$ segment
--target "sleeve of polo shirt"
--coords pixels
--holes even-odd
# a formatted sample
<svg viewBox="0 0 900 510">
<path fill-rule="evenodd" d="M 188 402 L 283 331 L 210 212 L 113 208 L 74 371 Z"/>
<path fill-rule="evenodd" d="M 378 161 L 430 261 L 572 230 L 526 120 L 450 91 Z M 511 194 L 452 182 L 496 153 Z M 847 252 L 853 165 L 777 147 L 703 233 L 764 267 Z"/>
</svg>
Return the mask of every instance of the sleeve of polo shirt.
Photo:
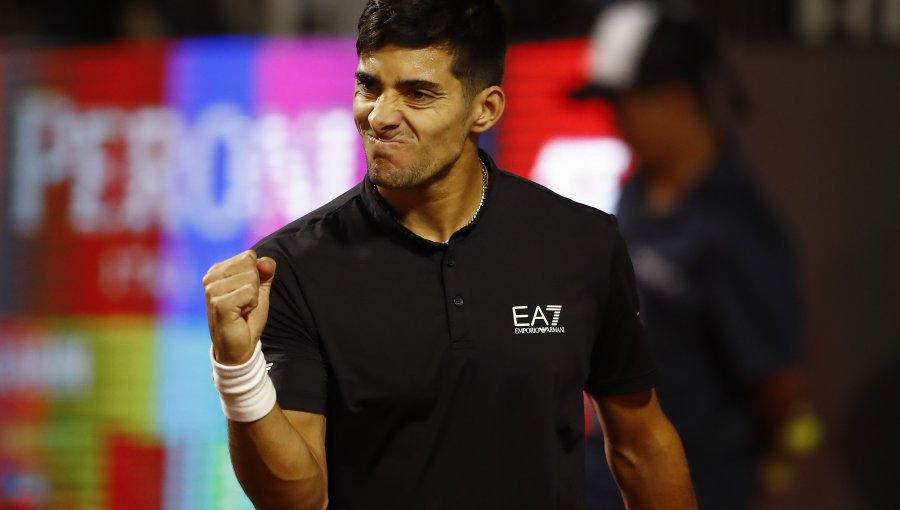
<svg viewBox="0 0 900 510">
<path fill-rule="evenodd" d="M 607 294 L 600 330 L 592 351 L 590 371 L 585 389 L 589 393 L 600 396 L 611 396 L 639 392 L 653 388 L 656 384 L 657 373 L 639 314 L 639 306 L 633 267 L 623 239 L 616 228 L 614 236 L 608 271 Z"/>
<path fill-rule="evenodd" d="M 751 383 L 782 367 L 795 363 L 800 357 L 797 297 L 790 246 L 778 227 L 771 219 L 764 217 L 742 219 L 730 229 L 714 253 L 715 259 L 710 262 L 712 269 L 709 281 L 710 290 L 709 295 L 717 339 L 724 363 L 745 383 Z"/>
<path fill-rule="evenodd" d="M 276 273 L 271 289 L 268 319 L 261 337 L 262 349 L 267 362 L 270 366 L 268 373 L 276 389 L 278 403 L 284 409 L 303 411 L 326 415 L 328 378 L 320 343 L 315 331 L 311 314 L 306 304 L 291 258 L 276 246 L 268 243 L 256 249 L 259 255 L 273 258 L 277 264 Z"/>
</svg>

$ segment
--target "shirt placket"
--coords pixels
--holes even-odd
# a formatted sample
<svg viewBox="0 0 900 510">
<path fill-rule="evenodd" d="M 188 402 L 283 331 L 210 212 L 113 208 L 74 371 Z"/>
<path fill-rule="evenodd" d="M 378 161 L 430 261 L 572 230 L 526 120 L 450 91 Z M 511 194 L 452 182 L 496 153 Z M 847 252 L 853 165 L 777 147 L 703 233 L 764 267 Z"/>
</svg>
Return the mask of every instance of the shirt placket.
<svg viewBox="0 0 900 510">
<path fill-rule="evenodd" d="M 455 347 L 465 347 L 471 344 L 468 323 L 468 308 L 471 304 L 461 273 L 462 269 L 458 254 L 458 242 L 451 241 L 443 250 L 441 261 L 441 268 L 445 305 L 447 310 L 448 330 L 451 344 Z"/>
</svg>

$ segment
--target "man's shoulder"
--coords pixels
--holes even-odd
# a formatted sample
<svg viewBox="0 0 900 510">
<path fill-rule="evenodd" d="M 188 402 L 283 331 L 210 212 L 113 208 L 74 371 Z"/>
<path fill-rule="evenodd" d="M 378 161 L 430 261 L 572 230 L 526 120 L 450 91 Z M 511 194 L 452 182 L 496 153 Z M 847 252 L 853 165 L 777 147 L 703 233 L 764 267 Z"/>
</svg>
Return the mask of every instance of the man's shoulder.
<svg viewBox="0 0 900 510">
<path fill-rule="evenodd" d="M 277 247 L 285 249 L 287 244 L 302 243 L 306 240 L 317 239 L 321 240 L 322 236 L 329 233 L 329 225 L 335 223 L 334 220 L 343 216 L 354 215 L 360 211 L 358 206 L 361 195 L 361 183 L 353 187 L 331 201 L 278 229 L 257 242 L 254 246 L 254 250 L 267 249 Z"/>
<path fill-rule="evenodd" d="M 604 230 L 617 228 L 617 222 L 613 215 L 591 206 L 567 198 L 540 184 L 524 177 L 504 170 L 499 170 L 498 174 L 503 181 L 506 195 L 504 202 L 506 207 L 513 208 L 517 216 L 536 216 L 555 222 L 565 222 L 570 224 L 581 225 L 593 229 L 599 228 Z"/>
</svg>

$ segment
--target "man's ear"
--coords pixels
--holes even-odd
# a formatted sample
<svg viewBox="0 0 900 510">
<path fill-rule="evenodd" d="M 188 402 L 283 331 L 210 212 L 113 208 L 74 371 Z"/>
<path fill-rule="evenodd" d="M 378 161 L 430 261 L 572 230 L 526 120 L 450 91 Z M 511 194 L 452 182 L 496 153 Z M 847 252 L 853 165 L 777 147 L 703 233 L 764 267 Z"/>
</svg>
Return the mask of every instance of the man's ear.
<svg viewBox="0 0 900 510">
<path fill-rule="evenodd" d="M 473 120 L 471 131 L 475 133 L 483 133 L 492 127 L 498 122 L 504 111 L 505 107 L 505 93 L 501 87 L 497 86 L 490 86 L 479 93 L 473 100 Z"/>
</svg>

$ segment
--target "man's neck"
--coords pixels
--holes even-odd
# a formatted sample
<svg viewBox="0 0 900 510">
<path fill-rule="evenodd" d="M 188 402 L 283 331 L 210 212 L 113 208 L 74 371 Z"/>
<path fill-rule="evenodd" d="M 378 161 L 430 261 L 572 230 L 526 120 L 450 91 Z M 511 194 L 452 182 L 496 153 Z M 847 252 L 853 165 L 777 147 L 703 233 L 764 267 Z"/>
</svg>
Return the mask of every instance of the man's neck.
<svg viewBox="0 0 900 510">
<path fill-rule="evenodd" d="M 684 134 L 676 143 L 672 143 L 673 150 L 663 158 L 644 168 L 645 178 L 645 194 L 644 201 L 647 212 L 653 215 L 666 215 L 675 210 L 699 184 L 711 168 L 717 153 L 718 137 L 713 127 L 705 122 L 691 126 L 682 132 Z"/>
<path fill-rule="evenodd" d="M 446 242 L 456 232 L 471 222 L 481 202 L 483 187 L 483 175 L 482 164 L 476 149 L 465 150 L 452 167 L 442 172 L 439 178 L 415 188 L 405 189 L 391 189 L 378 187 L 379 193 L 401 223 L 408 229 L 420 237 L 436 242 Z"/>
</svg>

